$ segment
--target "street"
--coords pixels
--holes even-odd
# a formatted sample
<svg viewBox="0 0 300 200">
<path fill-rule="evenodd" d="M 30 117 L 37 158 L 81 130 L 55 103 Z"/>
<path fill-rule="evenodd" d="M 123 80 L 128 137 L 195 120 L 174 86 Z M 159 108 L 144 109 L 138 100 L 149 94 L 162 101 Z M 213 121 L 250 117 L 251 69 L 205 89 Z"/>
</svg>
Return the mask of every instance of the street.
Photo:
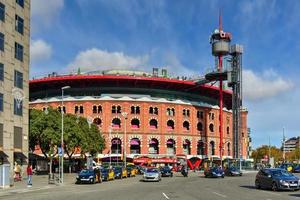
<svg viewBox="0 0 300 200">
<path fill-rule="evenodd" d="M 254 186 L 254 182 L 255 172 L 245 174 L 241 177 L 228 177 L 216 179 L 206 178 L 203 177 L 203 173 L 191 172 L 187 178 L 185 178 L 178 174 L 171 178 L 162 178 L 162 181 L 158 183 L 154 182 L 145 183 L 140 181 L 142 176 L 138 176 L 121 180 L 116 180 L 93 185 L 86 184 L 80 185 L 75 185 L 71 180 L 63 186 L 57 186 L 51 185 L 35 189 L 36 185 L 31 188 L 16 191 L 3 194 L 3 191 L 0 191 L 0 199 L 11 200 L 23 199 L 21 200 L 43 199 L 47 200 L 53 199 L 57 200 L 62 199 L 68 199 L 77 200 L 81 199 L 88 200 L 111 199 L 116 200 L 123 199 L 138 200 L 142 199 L 153 200 L 178 199 L 192 200 L 196 199 L 211 200 L 221 199 L 242 200 L 251 200 L 255 199 L 266 200 L 300 199 L 300 191 L 290 192 L 281 191 L 279 192 L 275 192 L 268 190 L 257 190 Z"/>
</svg>

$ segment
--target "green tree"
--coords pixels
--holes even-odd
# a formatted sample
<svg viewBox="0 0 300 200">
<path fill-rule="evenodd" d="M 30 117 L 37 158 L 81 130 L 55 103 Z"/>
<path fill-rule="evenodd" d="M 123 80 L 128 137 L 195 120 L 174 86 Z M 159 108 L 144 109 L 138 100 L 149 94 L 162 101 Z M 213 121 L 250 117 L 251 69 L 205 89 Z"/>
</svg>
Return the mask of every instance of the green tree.
<svg viewBox="0 0 300 200">
<path fill-rule="evenodd" d="M 265 155 L 269 156 L 269 147 L 268 145 L 264 145 L 260 147 L 259 147 L 253 151 L 251 156 L 254 160 L 255 163 L 260 162 L 265 156 Z M 270 153 L 271 157 L 274 157 L 274 161 L 277 162 L 280 160 L 282 160 L 282 151 L 278 148 L 274 146 L 271 146 L 270 149 Z"/>
</svg>

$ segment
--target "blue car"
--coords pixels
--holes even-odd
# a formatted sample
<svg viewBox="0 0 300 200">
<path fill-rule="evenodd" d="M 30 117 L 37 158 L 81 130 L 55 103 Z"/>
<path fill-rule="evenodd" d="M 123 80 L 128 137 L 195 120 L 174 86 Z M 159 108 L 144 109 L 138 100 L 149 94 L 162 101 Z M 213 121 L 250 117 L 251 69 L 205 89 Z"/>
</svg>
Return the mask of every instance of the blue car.
<svg viewBox="0 0 300 200">
<path fill-rule="evenodd" d="M 226 168 L 225 171 L 225 175 L 228 176 L 242 176 L 242 172 L 238 169 L 235 167 L 228 167 L 230 168 Z"/>
<path fill-rule="evenodd" d="M 272 189 L 273 191 L 282 190 L 292 190 L 292 191 L 300 189 L 300 182 L 298 177 L 297 177 L 285 170 L 280 168 L 265 168 L 267 169 L 262 169 L 258 172 L 256 176 L 255 183 L 256 188 L 261 189 L 259 188 Z"/>
<path fill-rule="evenodd" d="M 171 169 L 169 168 L 171 167 L 165 166 L 160 168 L 161 176 L 164 177 L 173 177 L 173 173 Z"/>
<path fill-rule="evenodd" d="M 76 180 L 76 184 L 83 183 L 89 183 L 94 184 L 96 182 L 102 182 L 101 176 L 100 174 L 100 170 L 98 173 L 96 170 L 90 169 L 83 169 L 85 170 L 81 170 L 79 174 L 77 175 Z"/>
<path fill-rule="evenodd" d="M 207 177 L 213 178 L 217 178 L 219 177 L 224 178 L 225 174 L 223 169 L 219 167 L 211 167 L 207 169 L 204 172 L 205 178 L 209 178 Z"/>
<path fill-rule="evenodd" d="M 293 172 L 296 173 L 300 173 L 300 165 L 299 164 L 297 165 L 293 168 Z"/>
</svg>

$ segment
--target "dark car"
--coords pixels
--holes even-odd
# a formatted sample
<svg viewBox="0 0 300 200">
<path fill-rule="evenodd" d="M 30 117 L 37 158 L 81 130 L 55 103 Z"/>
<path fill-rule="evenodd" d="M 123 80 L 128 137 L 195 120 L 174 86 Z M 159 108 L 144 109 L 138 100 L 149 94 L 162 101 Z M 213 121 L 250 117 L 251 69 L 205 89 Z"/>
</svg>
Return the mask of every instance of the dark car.
<svg viewBox="0 0 300 200">
<path fill-rule="evenodd" d="M 225 174 L 223 169 L 219 167 L 211 167 L 207 169 L 204 172 L 205 177 L 217 178 L 219 177 L 224 178 L 224 176 Z"/>
<path fill-rule="evenodd" d="M 293 168 L 293 172 L 296 173 L 300 173 L 300 165 L 299 164 L 297 165 Z"/>
<path fill-rule="evenodd" d="M 171 167 L 165 166 L 160 168 L 161 176 L 164 177 L 173 177 L 173 173 L 171 169 L 169 168 Z"/>
<path fill-rule="evenodd" d="M 127 171 L 124 167 L 118 166 L 117 166 L 113 168 L 115 176 L 115 178 L 119 179 L 126 178 L 127 176 Z"/>
<path fill-rule="evenodd" d="M 85 170 L 81 170 L 79 174 L 78 174 L 76 178 L 76 182 L 77 184 L 80 183 L 89 183 L 94 184 L 96 182 L 102 182 L 100 171 L 98 173 L 96 170 L 90 169 L 83 169 Z"/>
<path fill-rule="evenodd" d="M 292 172 L 293 170 L 293 164 L 291 163 L 284 163 L 280 165 L 279 168 L 287 170 L 288 172 Z"/>
<path fill-rule="evenodd" d="M 225 171 L 225 175 L 228 176 L 242 176 L 242 172 L 238 169 L 235 167 L 228 167 L 230 168 L 226 168 Z"/>
<path fill-rule="evenodd" d="M 278 168 L 270 168 L 268 169 L 263 169 L 258 172 L 256 176 L 255 183 L 256 188 L 260 188 L 271 189 L 274 191 L 281 190 L 299 190 L 299 178 L 290 173 L 284 169 Z"/>
</svg>

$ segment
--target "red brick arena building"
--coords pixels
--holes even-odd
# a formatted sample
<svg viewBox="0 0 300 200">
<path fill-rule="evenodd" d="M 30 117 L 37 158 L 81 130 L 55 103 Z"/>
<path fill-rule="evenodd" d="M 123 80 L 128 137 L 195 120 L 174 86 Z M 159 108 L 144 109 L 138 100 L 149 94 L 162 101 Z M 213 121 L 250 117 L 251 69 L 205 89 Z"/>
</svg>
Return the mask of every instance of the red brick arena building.
<svg viewBox="0 0 300 200">
<path fill-rule="evenodd" d="M 43 109 L 49 106 L 61 110 L 62 99 L 61 94 L 61 88 L 65 86 L 72 87 L 65 91 L 63 112 L 70 113 L 83 116 L 97 124 L 106 141 L 106 148 L 98 157 L 104 160 L 110 155 L 114 158 L 122 160 L 125 151 L 128 159 L 136 163 L 140 163 L 151 157 L 153 162 L 171 162 L 176 155 L 185 155 L 191 168 L 198 166 L 203 160 L 208 159 L 220 160 L 220 154 L 219 143 L 223 142 L 223 158 L 232 158 L 233 153 L 232 115 L 231 109 L 232 105 L 232 92 L 224 89 L 223 96 L 224 100 L 223 125 L 223 141 L 219 137 L 219 88 L 210 84 L 198 85 L 192 80 L 184 80 L 177 78 L 169 78 L 164 70 L 162 75 L 140 72 L 111 70 L 102 72 L 94 72 L 77 75 L 58 75 L 54 74 L 44 78 L 30 80 L 30 108 Z M 242 111 L 242 131 L 240 137 L 240 153 L 244 159 L 248 158 L 247 152 L 248 148 L 247 117 L 247 111 Z M 123 113 L 127 113 L 126 118 Z"/>
</svg>

